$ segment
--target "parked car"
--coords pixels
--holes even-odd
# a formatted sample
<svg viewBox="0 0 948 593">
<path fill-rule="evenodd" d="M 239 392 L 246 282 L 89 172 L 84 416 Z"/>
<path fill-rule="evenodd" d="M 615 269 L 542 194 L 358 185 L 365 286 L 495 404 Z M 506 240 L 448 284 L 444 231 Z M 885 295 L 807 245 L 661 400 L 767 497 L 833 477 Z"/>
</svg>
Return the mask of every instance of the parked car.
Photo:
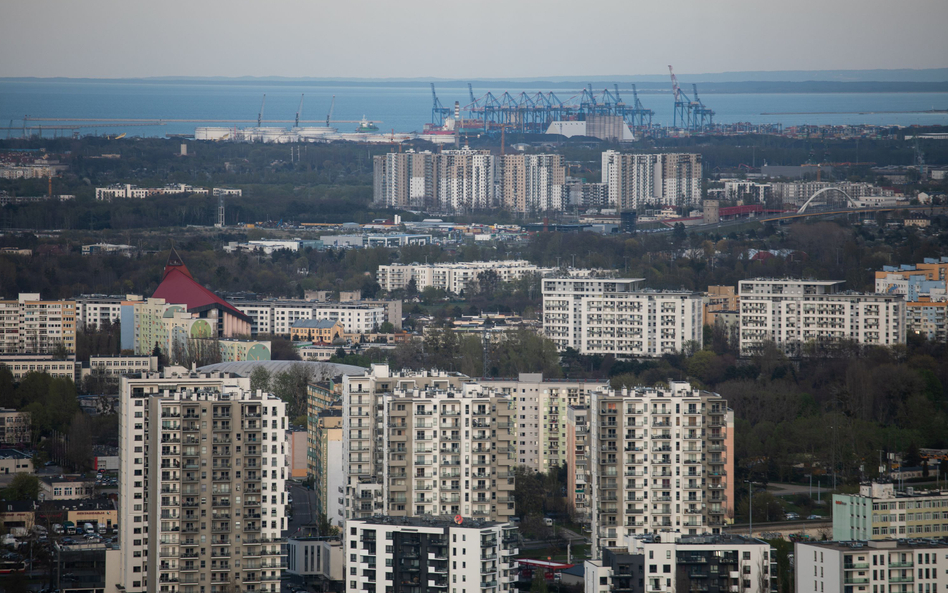
<svg viewBox="0 0 948 593">
<path fill-rule="evenodd" d="M 814 514 L 812 514 L 807 517 L 808 520 L 819 520 L 823 518 L 822 516 Z"/>
<path fill-rule="evenodd" d="M 793 512 L 787 512 L 785 515 L 785 519 L 788 520 L 797 520 L 799 519 L 799 515 L 797 513 Z"/>
</svg>

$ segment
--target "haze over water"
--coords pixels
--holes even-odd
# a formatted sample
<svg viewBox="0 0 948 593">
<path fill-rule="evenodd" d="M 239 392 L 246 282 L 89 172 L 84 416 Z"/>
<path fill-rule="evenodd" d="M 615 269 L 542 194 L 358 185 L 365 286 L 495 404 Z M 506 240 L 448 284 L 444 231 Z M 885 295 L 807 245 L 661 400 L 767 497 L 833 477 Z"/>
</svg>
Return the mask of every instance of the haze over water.
<svg viewBox="0 0 948 593">
<path fill-rule="evenodd" d="M 379 122 L 380 132 L 420 132 L 431 117 L 431 90 L 425 83 L 333 83 L 190 80 L 186 81 L 92 80 L 0 80 L 0 122 L 5 126 L 21 127 L 24 115 L 49 118 L 222 119 L 253 120 L 237 127 L 255 125 L 263 94 L 267 93 L 263 120 L 286 120 L 290 123 L 263 124 L 278 127 L 292 127 L 302 92 L 305 96 L 301 120 L 320 122 L 301 124 L 308 126 L 324 125 L 332 96 L 336 97 L 333 120 L 360 120 L 363 116 Z M 786 126 L 808 124 L 948 125 L 948 113 L 903 113 L 948 108 L 948 93 L 841 93 L 723 94 L 701 93 L 702 102 L 716 112 L 715 123 L 780 123 Z M 228 124 L 170 123 L 161 126 L 103 127 L 82 128 L 82 133 L 115 134 L 124 132 L 131 136 L 163 136 L 167 134 L 193 134 L 195 126 Z M 671 125 L 673 101 L 671 93 L 639 93 L 643 104 L 654 111 L 653 123 Z M 442 105 L 452 108 L 456 100 L 464 107 L 470 102 L 467 85 L 443 82 L 436 86 Z M 518 87 L 516 82 L 506 87 L 474 87 L 475 98 L 490 90 L 497 97 L 506 90 L 515 95 L 523 90 L 529 93 L 547 89 Z M 563 102 L 581 91 L 578 84 L 575 90 L 556 88 L 555 93 Z M 331 124 L 343 132 L 353 131 L 357 123 Z M 632 102 L 628 85 L 620 85 L 624 101 Z"/>
</svg>

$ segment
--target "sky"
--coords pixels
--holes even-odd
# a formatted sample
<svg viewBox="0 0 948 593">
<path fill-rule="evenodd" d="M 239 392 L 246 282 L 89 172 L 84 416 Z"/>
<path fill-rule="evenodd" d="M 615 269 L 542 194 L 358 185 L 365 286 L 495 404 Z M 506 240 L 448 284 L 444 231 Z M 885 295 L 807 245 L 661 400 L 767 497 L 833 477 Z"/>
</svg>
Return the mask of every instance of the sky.
<svg viewBox="0 0 948 593">
<path fill-rule="evenodd" d="M 664 74 L 671 63 L 679 74 L 749 71 L 932 68 L 948 67 L 948 0 L 581 0 L 386 0 L 280 0 L 260 1 L 238 0 L 0 0 L 0 77 L 63 77 L 248 76 L 394 78 L 513 78 L 520 77 Z"/>
</svg>

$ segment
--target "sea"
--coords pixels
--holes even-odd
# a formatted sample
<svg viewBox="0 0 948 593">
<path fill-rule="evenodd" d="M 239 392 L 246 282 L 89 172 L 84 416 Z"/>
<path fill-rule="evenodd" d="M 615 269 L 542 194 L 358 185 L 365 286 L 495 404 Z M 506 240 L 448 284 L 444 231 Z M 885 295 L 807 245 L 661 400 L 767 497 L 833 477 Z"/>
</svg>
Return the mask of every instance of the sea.
<svg viewBox="0 0 948 593">
<path fill-rule="evenodd" d="M 264 126 L 291 127 L 302 102 L 301 126 L 324 126 L 332 102 L 335 97 L 332 119 L 348 121 L 331 124 L 341 132 L 353 131 L 363 117 L 376 122 L 381 132 L 420 132 L 431 119 L 432 95 L 428 82 L 311 82 L 203 79 L 169 80 L 154 79 L 138 80 L 0 79 L 0 139 L 21 136 L 24 126 L 37 133 L 39 125 L 46 125 L 43 136 L 72 135 L 72 130 L 50 130 L 50 126 L 69 124 L 77 126 L 80 134 L 161 137 L 171 134 L 193 134 L 196 126 L 246 127 L 255 125 L 262 107 Z M 948 92 L 866 92 L 858 93 L 710 93 L 700 96 L 705 105 L 715 111 L 715 123 L 779 123 L 785 126 L 806 124 L 821 125 L 865 124 L 878 125 L 948 125 Z M 672 123 L 673 99 L 671 93 L 639 93 L 643 105 L 655 112 L 652 122 L 668 126 Z M 440 104 L 453 109 L 456 100 L 462 108 L 471 102 L 466 83 L 447 82 L 436 85 Z M 507 90 L 512 95 L 549 90 L 513 84 L 475 88 L 475 98 L 489 91 L 498 97 Z M 131 123 L 116 125 L 105 122 L 81 121 L 99 119 L 161 120 L 161 124 Z M 559 87 L 552 90 L 565 102 L 582 92 L 579 84 L 575 89 Z M 629 101 L 632 92 L 620 85 L 624 100 Z M 25 116 L 50 120 L 46 122 L 24 121 Z M 215 123 L 211 120 L 243 120 L 238 123 Z M 206 120 L 206 123 L 177 122 L 169 120 Z"/>
</svg>

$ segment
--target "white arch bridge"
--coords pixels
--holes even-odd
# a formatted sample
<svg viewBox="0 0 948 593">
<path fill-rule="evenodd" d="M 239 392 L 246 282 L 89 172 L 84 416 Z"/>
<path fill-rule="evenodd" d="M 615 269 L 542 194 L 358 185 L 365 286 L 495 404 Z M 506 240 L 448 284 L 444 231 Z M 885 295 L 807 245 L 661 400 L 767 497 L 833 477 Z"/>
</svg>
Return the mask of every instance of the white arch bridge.
<svg viewBox="0 0 948 593">
<path fill-rule="evenodd" d="M 811 203 L 815 199 L 822 194 L 835 191 L 845 197 L 848 203 L 854 208 L 859 208 L 862 206 L 853 197 L 843 190 L 837 187 L 828 187 L 819 190 L 812 195 L 799 209 L 796 213 L 800 214 L 804 213 L 807 208 Z"/>
</svg>

